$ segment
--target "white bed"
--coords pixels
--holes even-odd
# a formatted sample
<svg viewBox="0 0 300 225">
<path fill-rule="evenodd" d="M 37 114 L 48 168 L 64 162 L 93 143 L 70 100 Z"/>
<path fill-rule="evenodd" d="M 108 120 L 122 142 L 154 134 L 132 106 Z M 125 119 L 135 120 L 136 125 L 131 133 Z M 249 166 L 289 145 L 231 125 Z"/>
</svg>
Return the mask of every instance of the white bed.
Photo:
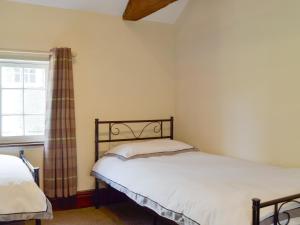
<svg viewBox="0 0 300 225">
<path fill-rule="evenodd" d="M 51 205 L 48 200 L 44 194 L 35 182 L 32 175 L 27 167 L 20 158 L 14 156 L 2 155 L 0 153 L 0 222 L 16 221 L 36 219 L 36 220 L 43 219 L 52 219 L 52 212 Z"/>
<path fill-rule="evenodd" d="M 93 169 L 92 174 L 99 179 L 103 180 L 114 188 L 124 193 L 140 205 L 150 208 L 160 215 L 176 222 L 181 225 L 251 225 L 252 219 L 251 199 L 256 197 L 266 201 L 299 193 L 300 189 L 300 170 L 279 168 L 232 158 L 208 154 L 198 151 L 186 151 L 180 153 L 146 157 L 142 156 L 129 159 L 112 154 L 105 156 L 98 160 Z M 262 224 L 268 224 L 267 219 L 273 214 L 273 208 L 266 208 L 261 210 Z M 288 207 L 298 213 L 299 204 L 289 204 Z M 295 219 L 290 224 L 300 225 L 300 221 Z"/>
</svg>

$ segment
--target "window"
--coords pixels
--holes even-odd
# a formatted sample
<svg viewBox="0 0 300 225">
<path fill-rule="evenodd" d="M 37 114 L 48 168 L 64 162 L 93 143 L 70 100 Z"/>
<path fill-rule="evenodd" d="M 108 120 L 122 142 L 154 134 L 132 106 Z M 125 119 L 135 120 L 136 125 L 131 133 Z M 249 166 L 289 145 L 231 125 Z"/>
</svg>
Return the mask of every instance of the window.
<svg viewBox="0 0 300 225">
<path fill-rule="evenodd" d="M 48 62 L 18 61 L 5 60 L 0 60 L 0 141 L 7 142 L 39 141 L 43 139 L 45 126 L 46 90 L 46 82 L 48 67 Z"/>
</svg>

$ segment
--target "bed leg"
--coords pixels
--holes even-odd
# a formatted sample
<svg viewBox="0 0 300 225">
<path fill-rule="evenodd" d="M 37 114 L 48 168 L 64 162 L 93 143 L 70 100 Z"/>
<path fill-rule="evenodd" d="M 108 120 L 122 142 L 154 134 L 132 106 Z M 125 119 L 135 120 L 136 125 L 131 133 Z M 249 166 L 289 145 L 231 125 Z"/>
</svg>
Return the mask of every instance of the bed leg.
<svg viewBox="0 0 300 225">
<path fill-rule="evenodd" d="M 251 225 L 260 225 L 260 204 L 261 200 L 259 199 L 253 199 L 252 202 L 252 210 L 253 214 L 252 212 L 253 216 L 252 222 L 253 224 Z"/>
<path fill-rule="evenodd" d="M 42 220 L 39 219 L 35 220 L 35 225 L 41 225 L 41 221 Z"/>
<path fill-rule="evenodd" d="M 158 216 L 155 214 L 153 218 L 153 225 L 157 225 L 158 220 Z"/>
<path fill-rule="evenodd" d="M 99 183 L 97 179 L 95 179 L 95 207 L 97 210 L 100 206 L 100 194 L 99 187 Z"/>
</svg>

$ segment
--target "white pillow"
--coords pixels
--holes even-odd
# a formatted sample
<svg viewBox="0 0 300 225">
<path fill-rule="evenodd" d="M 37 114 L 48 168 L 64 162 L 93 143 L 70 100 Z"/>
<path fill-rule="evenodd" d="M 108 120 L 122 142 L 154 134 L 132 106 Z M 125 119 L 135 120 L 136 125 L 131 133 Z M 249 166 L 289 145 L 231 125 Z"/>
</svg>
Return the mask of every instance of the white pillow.
<svg viewBox="0 0 300 225">
<path fill-rule="evenodd" d="M 127 159 L 137 156 L 143 155 L 147 155 L 161 153 L 168 153 L 175 152 L 183 150 L 191 149 L 194 147 L 192 146 L 187 144 L 179 141 L 167 139 L 158 139 L 156 140 L 155 140 L 139 142 L 132 143 L 122 144 L 113 148 L 106 153 L 105 155 L 117 155 Z"/>
</svg>

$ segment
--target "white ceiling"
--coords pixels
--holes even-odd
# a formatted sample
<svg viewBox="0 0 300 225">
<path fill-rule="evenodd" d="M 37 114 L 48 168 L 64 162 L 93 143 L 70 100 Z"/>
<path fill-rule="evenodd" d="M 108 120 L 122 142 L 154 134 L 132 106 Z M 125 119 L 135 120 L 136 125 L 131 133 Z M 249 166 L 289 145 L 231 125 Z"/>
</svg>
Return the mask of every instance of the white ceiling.
<svg viewBox="0 0 300 225">
<path fill-rule="evenodd" d="M 120 16 L 122 15 L 126 7 L 128 0 L 9 0 L 12 1 L 45 6 L 61 8 L 69 9 L 73 9 L 86 11 L 90 11 L 98 13 Z M 150 21 L 153 21 L 174 24 L 180 15 L 189 0 L 179 0 L 171 4 L 165 8 L 143 19 Z"/>
</svg>

